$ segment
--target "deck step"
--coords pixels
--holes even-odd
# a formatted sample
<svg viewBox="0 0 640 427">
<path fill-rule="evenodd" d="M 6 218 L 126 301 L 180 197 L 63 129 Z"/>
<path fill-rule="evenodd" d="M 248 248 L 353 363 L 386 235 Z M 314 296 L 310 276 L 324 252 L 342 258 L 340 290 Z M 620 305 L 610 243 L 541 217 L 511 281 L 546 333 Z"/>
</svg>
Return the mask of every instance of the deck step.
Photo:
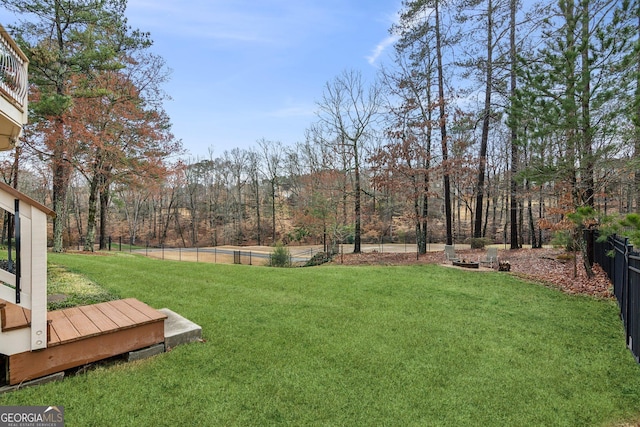
<svg viewBox="0 0 640 427">
<path fill-rule="evenodd" d="M 44 376 L 159 344 L 164 343 L 164 323 L 166 315 L 135 299 L 130 298 L 115 301 L 48 312 L 50 338 L 48 347 L 42 350 L 9 355 L 8 359 L 9 385 L 14 385 Z"/>
<path fill-rule="evenodd" d="M 50 332 L 49 341 L 49 347 L 88 338 L 163 320 L 167 317 L 158 311 L 135 299 L 129 298 L 90 305 L 70 308 L 48 312 L 49 328 Z"/>
<path fill-rule="evenodd" d="M 179 345 L 202 340 L 202 327 L 167 308 L 163 308 L 158 310 L 159 311 L 167 316 L 164 326 L 165 344 L 166 352 Z"/>
<path fill-rule="evenodd" d="M 1 331 L 6 332 L 29 327 L 31 322 L 31 314 L 30 310 L 20 306 L 1 299 L 0 300 L 0 315 Z"/>
<path fill-rule="evenodd" d="M 179 345 L 202 340 L 202 328 L 193 322 L 166 308 L 156 310 L 135 299 L 130 298 L 110 302 L 53 311 L 47 313 L 50 338 L 47 349 L 31 352 L 26 352 L 8 356 L 8 386 L 14 386 L 38 378 L 119 355 L 128 355 L 126 360 L 136 360 L 170 350 Z M 8 313 L 15 309 L 5 302 L 2 311 Z M 27 311 L 14 312 L 26 318 Z"/>
</svg>

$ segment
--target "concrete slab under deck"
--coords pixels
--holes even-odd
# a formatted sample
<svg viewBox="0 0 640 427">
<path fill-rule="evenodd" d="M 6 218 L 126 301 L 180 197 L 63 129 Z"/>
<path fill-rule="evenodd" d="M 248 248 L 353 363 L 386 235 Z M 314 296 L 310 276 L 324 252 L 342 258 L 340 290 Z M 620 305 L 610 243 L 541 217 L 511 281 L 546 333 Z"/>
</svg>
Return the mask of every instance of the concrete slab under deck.
<svg viewBox="0 0 640 427">
<path fill-rule="evenodd" d="M 202 340 L 202 327 L 167 308 L 157 310 L 167 315 L 164 325 L 165 343 L 166 352 L 179 345 Z"/>
</svg>

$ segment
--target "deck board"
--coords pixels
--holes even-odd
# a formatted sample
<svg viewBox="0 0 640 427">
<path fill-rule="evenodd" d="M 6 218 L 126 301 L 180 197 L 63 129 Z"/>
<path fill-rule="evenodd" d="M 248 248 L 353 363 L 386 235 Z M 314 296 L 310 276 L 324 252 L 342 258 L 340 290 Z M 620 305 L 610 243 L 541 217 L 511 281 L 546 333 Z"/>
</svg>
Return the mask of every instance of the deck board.
<svg viewBox="0 0 640 427">
<path fill-rule="evenodd" d="M 51 346 L 59 344 L 61 340 L 54 328 L 51 326 L 51 322 L 52 321 L 48 320 L 48 346 Z"/>
<path fill-rule="evenodd" d="M 115 308 L 130 319 L 136 323 L 146 323 L 151 321 L 152 319 L 144 313 L 140 311 L 123 300 L 118 300 L 114 301 L 110 301 L 110 305 Z"/>
<path fill-rule="evenodd" d="M 7 331 L 24 328 L 30 326 L 31 316 L 30 310 L 15 304 L 0 299 L 0 305 L 4 305 L 2 312 L 1 326 L 3 331 Z"/>
<path fill-rule="evenodd" d="M 128 317 L 119 310 L 113 305 L 109 302 L 98 304 L 95 306 L 106 315 L 110 319 L 120 328 L 125 328 L 130 327 L 136 324 L 132 319 Z"/>
<path fill-rule="evenodd" d="M 154 321 L 164 319 L 167 317 L 166 314 L 154 309 L 151 307 L 134 298 L 126 298 L 128 299 L 120 300 L 133 307 L 144 314 L 150 319 Z"/>
<path fill-rule="evenodd" d="M 79 332 L 81 336 L 90 336 L 99 334 L 101 331 L 92 321 L 92 320 L 78 308 L 74 306 L 74 308 L 65 309 L 64 313 L 67 318 L 72 324 L 77 331 Z"/>
<path fill-rule="evenodd" d="M 117 329 L 119 327 L 115 323 L 94 305 L 87 306 L 78 307 L 96 326 L 101 332 L 105 332 Z"/>
<path fill-rule="evenodd" d="M 74 326 L 72 322 L 68 319 L 63 310 L 59 310 L 55 311 L 48 312 L 48 320 L 50 320 L 50 328 L 54 330 L 58 336 L 61 342 L 76 340 L 82 336 L 78 330 Z"/>
</svg>

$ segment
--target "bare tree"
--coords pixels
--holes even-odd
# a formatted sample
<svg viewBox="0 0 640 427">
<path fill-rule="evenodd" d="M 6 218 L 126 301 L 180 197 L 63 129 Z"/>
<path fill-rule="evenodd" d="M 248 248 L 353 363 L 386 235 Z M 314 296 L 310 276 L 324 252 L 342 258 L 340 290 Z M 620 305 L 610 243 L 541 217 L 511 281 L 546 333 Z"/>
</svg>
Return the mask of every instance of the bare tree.
<svg viewBox="0 0 640 427">
<path fill-rule="evenodd" d="M 255 208 L 257 243 L 258 245 L 262 245 L 262 219 L 261 184 L 260 186 L 261 177 L 260 168 L 261 170 L 260 154 L 251 148 L 247 153 L 248 161 L 247 172 L 251 186 L 251 190 L 254 200 Z"/>
<path fill-rule="evenodd" d="M 334 138 L 329 141 L 344 158 L 350 160 L 350 169 L 353 174 L 354 186 L 354 253 L 361 253 L 361 165 L 366 143 L 369 139 L 373 130 L 373 124 L 381 104 L 381 92 L 377 82 L 366 88 L 360 72 L 352 71 L 345 71 L 330 82 L 326 84 L 322 99 L 318 104 L 319 109 L 318 114 L 321 123 L 330 131 Z"/>
<path fill-rule="evenodd" d="M 248 161 L 248 155 L 246 150 L 235 148 L 229 152 L 225 151 L 224 156 L 227 162 L 233 181 L 235 191 L 234 210 L 234 238 L 237 244 L 242 243 L 244 237 L 243 232 L 243 228 L 244 210 L 245 206 L 243 202 L 243 189 L 246 183 L 246 176 Z"/>
<path fill-rule="evenodd" d="M 263 138 L 257 142 L 262 153 L 263 167 L 263 174 L 269 183 L 272 217 L 272 242 L 276 243 L 276 218 L 277 214 L 276 203 L 277 191 L 279 183 L 279 173 L 283 162 L 285 151 L 280 141 L 268 141 Z"/>
<path fill-rule="evenodd" d="M 376 181 L 384 188 L 390 189 L 395 195 L 404 195 L 412 205 L 411 217 L 414 218 L 417 249 L 420 254 L 427 253 L 429 197 L 431 179 L 431 164 L 433 129 L 437 125 L 434 119 L 433 94 L 434 58 L 423 43 L 400 43 L 397 47 L 396 64 L 397 70 L 393 72 L 385 70 L 383 74 L 383 83 L 390 94 L 389 119 L 386 134 L 390 141 L 374 155 L 374 170 L 382 170 L 376 177 Z M 422 54 L 416 56 L 416 50 L 420 50 Z M 399 99 L 400 105 L 393 104 Z"/>
</svg>

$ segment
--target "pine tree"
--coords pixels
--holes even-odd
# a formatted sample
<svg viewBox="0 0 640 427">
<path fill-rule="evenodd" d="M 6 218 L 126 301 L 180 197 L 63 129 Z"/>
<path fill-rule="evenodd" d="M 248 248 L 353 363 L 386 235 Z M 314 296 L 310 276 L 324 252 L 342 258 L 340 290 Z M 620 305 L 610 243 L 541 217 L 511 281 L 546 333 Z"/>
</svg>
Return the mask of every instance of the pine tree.
<svg viewBox="0 0 640 427">
<path fill-rule="evenodd" d="M 44 135 L 45 150 L 50 156 L 53 175 L 53 209 L 56 213 L 53 229 L 53 250 L 59 252 L 63 250 L 63 232 L 67 222 L 67 194 L 78 144 L 68 139 L 69 125 L 65 117 L 77 99 L 93 95 L 84 88 L 72 86 L 73 76 L 80 75 L 89 78 L 100 71 L 120 69 L 119 54 L 129 49 L 150 44 L 148 35 L 130 29 L 123 18 L 127 0 L 76 0 L 72 1 L 52 0 L 5 0 L 2 5 L 9 10 L 36 20 L 32 22 L 24 20 L 11 28 L 18 42 L 30 61 L 30 83 L 35 87 L 30 106 L 33 127 Z M 92 88 L 97 92 L 101 88 Z"/>
</svg>

